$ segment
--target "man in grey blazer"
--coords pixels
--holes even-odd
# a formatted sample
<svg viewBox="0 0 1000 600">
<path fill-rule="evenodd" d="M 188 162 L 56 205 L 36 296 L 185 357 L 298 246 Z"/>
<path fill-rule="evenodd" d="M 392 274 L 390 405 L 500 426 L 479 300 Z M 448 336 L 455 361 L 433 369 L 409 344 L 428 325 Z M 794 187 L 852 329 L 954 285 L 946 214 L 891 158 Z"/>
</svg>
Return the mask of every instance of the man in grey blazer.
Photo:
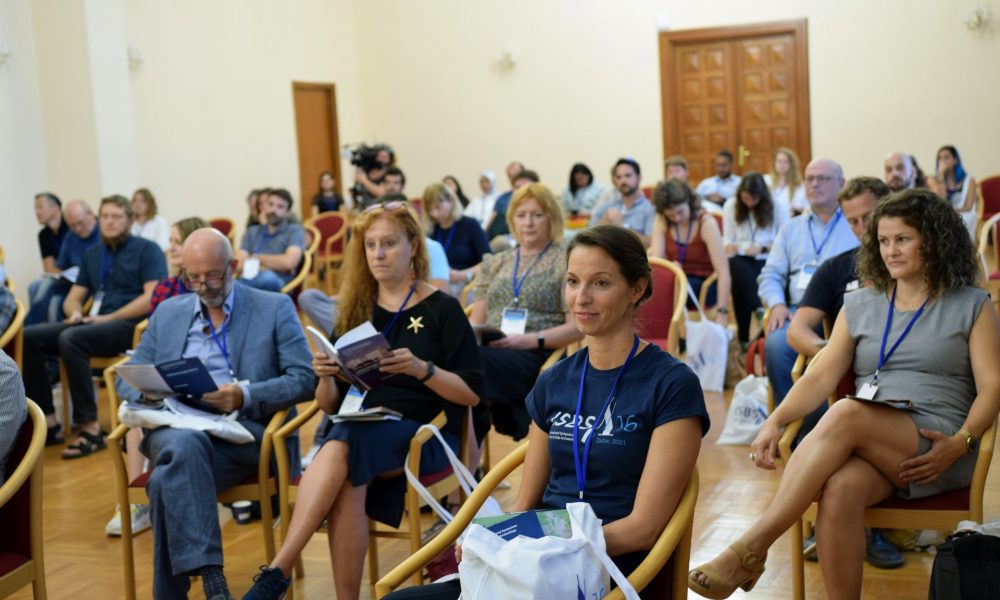
<svg viewBox="0 0 1000 600">
<path fill-rule="evenodd" d="M 182 258 L 188 288 L 195 292 L 168 299 L 159 305 L 131 361 L 156 364 L 185 357 L 200 357 L 216 381 L 225 381 L 218 390 L 200 398 L 221 412 L 238 411 L 238 421 L 252 433 L 256 443 L 239 445 L 224 441 L 199 431 L 165 427 L 145 432 L 141 449 L 156 467 L 146 485 L 150 501 L 154 546 L 154 596 L 161 599 L 186 598 L 192 575 L 201 575 L 208 600 L 228 600 L 230 596 L 223 572 L 222 542 L 216 507 L 216 493 L 233 486 L 256 472 L 261 438 L 268 421 L 275 412 L 312 397 L 315 385 L 310 352 L 292 302 L 287 296 L 233 284 L 236 265 L 228 240 L 216 230 L 206 228 L 191 233 L 184 245 Z M 119 379 L 117 389 L 123 400 L 137 400 L 140 394 Z"/>
</svg>

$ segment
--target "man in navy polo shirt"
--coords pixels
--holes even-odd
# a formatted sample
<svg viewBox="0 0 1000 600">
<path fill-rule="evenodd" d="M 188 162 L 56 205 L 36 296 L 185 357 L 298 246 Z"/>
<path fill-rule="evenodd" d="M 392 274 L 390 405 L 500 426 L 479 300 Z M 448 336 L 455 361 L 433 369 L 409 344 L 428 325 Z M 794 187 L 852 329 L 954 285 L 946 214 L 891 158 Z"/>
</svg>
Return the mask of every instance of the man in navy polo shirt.
<svg viewBox="0 0 1000 600">
<path fill-rule="evenodd" d="M 73 405 L 73 420 L 79 428 L 77 436 L 67 447 L 63 454 L 64 459 L 83 457 L 106 447 L 99 426 L 90 365 L 91 356 L 113 356 L 130 349 L 135 325 L 147 315 L 151 293 L 158 281 L 167 275 L 164 254 L 155 243 L 129 234 L 133 218 L 132 206 L 126 197 L 115 195 L 103 199 L 99 210 L 101 242 L 85 251 L 76 283 L 71 287 L 63 306 L 66 317 L 65 322 L 33 325 L 25 328 L 24 376 L 26 392 L 46 412 L 49 429 L 49 442 L 58 442 L 60 425 L 56 422 L 49 377 L 45 364 L 48 356 L 60 356 L 66 368 Z M 83 311 L 87 298 L 93 299 L 89 310 Z"/>
<path fill-rule="evenodd" d="M 278 188 L 270 191 L 265 206 L 267 221 L 266 225 L 256 225 L 249 228 L 242 240 L 241 248 L 237 253 L 238 267 L 243 283 L 259 289 L 280 292 L 283 286 L 294 278 L 304 251 L 304 230 L 301 225 L 288 222 L 289 214 L 293 204 L 293 198 L 287 190 Z"/>
</svg>

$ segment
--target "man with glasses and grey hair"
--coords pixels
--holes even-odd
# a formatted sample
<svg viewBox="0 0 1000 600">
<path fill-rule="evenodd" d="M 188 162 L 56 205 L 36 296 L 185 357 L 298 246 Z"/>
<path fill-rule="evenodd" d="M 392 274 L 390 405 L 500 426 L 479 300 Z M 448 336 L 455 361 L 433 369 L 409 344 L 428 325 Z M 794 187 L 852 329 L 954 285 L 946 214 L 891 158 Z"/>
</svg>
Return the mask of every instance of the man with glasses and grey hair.
<svg viewBox="0 0 1000 600">
<path fill-rule="evenodd" d="M 159 305 L 132 358 L 133 364 L 158 364 L 183 358 L 199 357 L 217 384 L 219 390 L 202 395 L 199 402 L 223 414 L 236 413 L 236 420 L 254 436 L 254 443 L 235 444 L 200 431 L 167 427 L 146 431 L 141 449 L 155 467 L 147 483 L 154 542 L 154 596 L 158 598 L 187 598 L 191 575 L 201 575 L 206 599 L 225 600 L 230 597 L 223 571 L 221 534 L 216 509 L 216 492 L 232 487 L 257 472 L 259 452 L 266 425 L 274 413 L 311 398 L 315 385 L 310 352 L 291 298 L 234 283 L 237 264 L 226 236 L 211 228 L 195 230 L 184 243 L 182 261 L 186 286 L 194 293 L 172 297 Z M 122 400 L 139 401 L 141 393 L 119 380 L 116 387 Z M 290 440 L 289 454 L 293 473 L 299 471 L 298 439 Z"/>
<path fill-rule="evenodd" d="M 805 171 L 805 182 L 810 211 L 791 219 L 782 226 L 775 239 L 766 262 L 758 278 L 758 292 L 763 306 L 770 309 L 770 316 L 765 326 L 767 335 L 765 352 L 766 368 L 776 404 L 781 402 L 792 386 L 791 371 L 797 353 L 788 344 L 786 334 L 790 319 L 819 265 L 829 258 L 856 247 L 860 244 L 843 215 L 838 203 L 838 195 L 845 182 L 841 166 L 831 159 L 818 158 L 809 163 Z"/>
</svg>

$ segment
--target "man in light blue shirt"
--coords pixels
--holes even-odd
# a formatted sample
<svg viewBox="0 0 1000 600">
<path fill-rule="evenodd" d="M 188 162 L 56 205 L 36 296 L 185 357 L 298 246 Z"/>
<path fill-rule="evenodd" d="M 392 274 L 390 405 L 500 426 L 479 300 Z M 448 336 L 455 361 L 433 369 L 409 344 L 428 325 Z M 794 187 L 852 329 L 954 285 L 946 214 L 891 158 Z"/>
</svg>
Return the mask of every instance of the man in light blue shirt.
<svg viewBox="0 0 1000 600">
<path fill-rule="evenodd" d="M 637 162 L 630 158 L 620 158 L 611 170 L 612 180 L 616 190 L 610 196 L 599 202 L 591 217 L 590 226 L 601 224 L 612 224 L 625 227 L 638 235 L 647 249 L 650 245 L 656 211 L 640 190 L 641 172 Z"/>
<path fill-rule="evenodd" d="M 812 161 L 807 167 L 805 173 L 806 194 L 811 209 L 810 213 L 795 217 L 782 226 L 771 248 L 770 253 L 758 279 L 758 291 L 762 304 L 772 311 L 766 326 L 766 367 L 776 403 L 780 403 L 792 386 L 790 373 L 797 354 L 789 345 L 786 338 L 787 328 L 793 311 L 800 301 L 815 270 L 826 259 L 857 247 L 859 243 L 840 210 L 837 197 L 845 182 L 842 169 L 839 164 L 829 159 L 820 158 Z"/>
<path fill-rule="evenodd" d="M 702 199 L 722 206 L 728 198 L 735 196 L 736 190 L 741 181 L 741 177 L 732 173 L 733 156 L 730 151 L 723 149 L 716 156 L 714 160 L 715 175 L 702 180 L 695 190 Z"/>
</svg>

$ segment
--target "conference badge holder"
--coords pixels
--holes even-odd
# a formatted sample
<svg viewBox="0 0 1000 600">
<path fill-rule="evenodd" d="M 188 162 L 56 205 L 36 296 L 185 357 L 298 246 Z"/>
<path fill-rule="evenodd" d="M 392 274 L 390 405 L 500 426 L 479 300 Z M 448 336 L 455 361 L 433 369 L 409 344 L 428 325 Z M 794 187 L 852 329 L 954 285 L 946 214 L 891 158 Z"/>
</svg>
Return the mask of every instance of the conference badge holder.
<svg viewBox="0 0 1000 600">
<path fill-rule="evenodd" d="M 526 326 L 528 315 L 528 310 L 526 309 L 511 307 L 505 307 L 502 312 L 501 331 L 506 335 L 524 334 L 526 330 Z"/>
<path fill-rule="evenodd" d="M 796 289 L 804 291 L 807 287 L 817 269 L 817 265 L 814 263 L 805 264 L 802 269 L 798 274 L 796 284 Z"/>
<path fill-rule="evenodd" d="M 362 410 L 363 403 L 367 392 L 363 392 L 353 385 L 351 385 L 341 404 L 338 414 L 343 414 L 359 412 Z"/>
<path fill-rule="evenodd" d="M 99 290 L 95 295 L 89 311 L 88 312 L 88 316 L 96 316 L 100 314 L 100 310 L 103 302 L 104 296 L 105 295 L 103 290 Z"/>
<path fill-rule="evenodd" d="M 260 259 L 253 257 L 245 259 L 242 272 L 242 278 L 248 280 L 254 279 L 260 273 Z"/>
</svg>

